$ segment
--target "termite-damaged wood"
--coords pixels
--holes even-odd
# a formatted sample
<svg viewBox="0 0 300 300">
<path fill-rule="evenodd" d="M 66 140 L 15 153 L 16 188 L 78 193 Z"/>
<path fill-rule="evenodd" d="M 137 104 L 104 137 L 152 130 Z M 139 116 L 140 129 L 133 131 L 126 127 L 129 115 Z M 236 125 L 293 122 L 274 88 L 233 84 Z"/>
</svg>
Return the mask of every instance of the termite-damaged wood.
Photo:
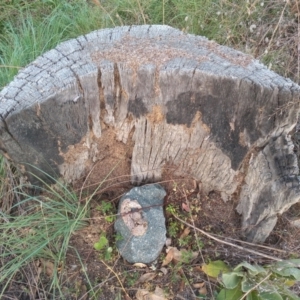
<svg viewBox="0 0 300 300">
<path fill-rule="evenodd" d="M 68 181 L 74 181 L 88 172 L 97 161 L 102 167 L 113 168 L 106 159 L 123 152 L 131 170 L 131 179 L 133 183 L 154 182 L 160 180 L 164 165 L 171 164 L 177 166 L 177 174 L 188 174 L 199 180 L 206 191 L 215 190 L 221 192 L 225 199 L 237 193 L 240 201 L 237 209 L 243 215 L 243 228 L 249 240 L 260 242 L 265 240 L 276 222 L 277 216 L 299 200 L 299 171 L 290 134 L 298 120 L 300 87 L 291 81 L 276 74 L 249 56 L 198 36 L 189 35 L 167 26 L 150 26 L 146 25 L 100 30 L 60 44 L 54 49 L 42 55 L 21 71 L 10 84 L 0 92 L 0 148 L 5 155 L 24 168 L 33 183 L 36 176 L 48 181 L 47 173 L 54 178 L 62 176 Z M 109 144 L 103 137 L 109 135 Z"/>
</svg>

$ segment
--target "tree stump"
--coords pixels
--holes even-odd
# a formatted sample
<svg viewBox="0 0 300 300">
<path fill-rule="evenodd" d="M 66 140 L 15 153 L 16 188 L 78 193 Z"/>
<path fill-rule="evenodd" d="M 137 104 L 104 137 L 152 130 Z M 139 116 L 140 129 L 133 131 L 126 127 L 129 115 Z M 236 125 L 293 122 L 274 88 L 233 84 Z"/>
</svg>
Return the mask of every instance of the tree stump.
<svg viewBox="0 0 300 300">
<path fill-rule="evenodd" d="M 130 174 L 132 183 L 155 182 L 160 180 L 164 169 L 168 164 L 176 167 L 176 174 L 182 175 L 189 174 L 202 183 L 204 191 L 219 190 L 224 200 L 235 195 L 240 200 L 237 209 L 242 216 L 242 226 L 249 241 L 263 242 L 276 224 L 277 216 L 299 201 L 300 196 L 298 163 L 291 135 L 298 119 L 300 87 L 291 81 L 276 74 L 249 56 L 201 37 L 187 34 L 167 26 L 148 26 L 144 25 L 100 30 L 63 43 L 39 57 L 20 72 L 0 94 L 0 146 L 4 155 L 23 168 L 33 183 L 36 176 L 48 181 L 47 173 L 54 178 L 61 176 L 70 183 L 87 174 L 96 163 L 109 173 L 118 160 Z"/>
</svg>

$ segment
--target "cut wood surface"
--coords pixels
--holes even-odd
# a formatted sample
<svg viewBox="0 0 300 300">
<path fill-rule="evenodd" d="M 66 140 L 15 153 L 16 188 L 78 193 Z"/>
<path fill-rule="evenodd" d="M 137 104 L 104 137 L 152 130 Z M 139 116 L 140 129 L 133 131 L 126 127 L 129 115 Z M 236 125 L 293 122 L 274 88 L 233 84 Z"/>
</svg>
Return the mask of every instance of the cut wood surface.
<svg viewBox="0 0 300 300">
<path fill-rule="evenodd" d="M 172 164 L 176 169 L 176 174 L 192 176 L 201 183 L 204 191 L 219 190 L 224 200 L 235 195 L 239 200 L 238 210 L 242 215 L 242 225 L 248 240 L 259 242 L 264 241 L 276 223 L 277 214 L 285 211 L 300 199 L 298 163 L 291 135 L 298 119 L 300 87 L 291 81 L 271 71 L 252 57 L 201 37 L 187 34 L 167 26 L 149 26 L 145 25 L 99 30 L 60 44 L 54 49 L 45 53 L 19 72 L 15 79 L 0 92 L 0 111 L 1 119 L 0 146 L 4 155 L 23 168 L 32 182 L 35 183 L 35 176 L 47 180 L 46 173 L 55 178 L 62 176 L 66 181 L 73 182 L 87 174 L 96 164 L 108 172 L 119 162 L 130 172 L 132 182 L 137 184 L 160 181 L 165 167 Z"/>
</svg>

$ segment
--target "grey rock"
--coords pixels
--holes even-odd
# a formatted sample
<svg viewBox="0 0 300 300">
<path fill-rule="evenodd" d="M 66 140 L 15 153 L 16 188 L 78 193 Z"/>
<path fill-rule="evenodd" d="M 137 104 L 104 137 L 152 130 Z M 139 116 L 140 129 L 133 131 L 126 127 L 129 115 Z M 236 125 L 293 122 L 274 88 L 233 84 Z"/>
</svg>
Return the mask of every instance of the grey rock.
<svg viewBox="0 0 300 300">
<path fill-rule="evenodd" d="M 166 241 L 166 232 L 165 219 L 163 211 L 163 201 L 166 193 L 162 186 L 158 184 L 151 184 L 138 187 L 132 189 L 122 197 L 119 203 L 118 213 L 119 215 L 115 223 L 115 229 L 117 233 L 121 234 L 122 239 L 117 241 L 117 247 L 122 257 L 131 263 L 151 263 L 158 257 Z"/>
</svg>

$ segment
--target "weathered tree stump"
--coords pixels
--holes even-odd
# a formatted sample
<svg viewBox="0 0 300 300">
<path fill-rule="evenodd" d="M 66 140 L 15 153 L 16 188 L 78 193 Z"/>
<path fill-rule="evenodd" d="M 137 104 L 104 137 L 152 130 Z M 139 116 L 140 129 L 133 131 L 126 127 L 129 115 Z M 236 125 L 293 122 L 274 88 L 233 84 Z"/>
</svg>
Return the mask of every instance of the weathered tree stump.
<svg viewBox="0 0 300 300">
<path fill-rule="evenodd" d="M 69 181 L 74 181 L 88 172 L 98 160 L 100 168 L 112 169 L 116 160 L 111 160 L 112 155 L 130 167 L 132 183 L 158 182 L 167 163 L 177 167 L 177 174 L 189 174 L 201 182 L 206 191 L 215 190 L 220 192 L 224 199 L 236 195 L 239 199 L 238 211 L 243 215 L 242 225 L 248 239 L 257 242 L 264 241 L 276 223 L 278 213 L 282 213 L 300 199 L 298 162 L 293 150 L 291 133 L 298 120 L 300 87 L 291 81 L 276 74 L 249 56 L 198 36 L 189 35 L 167 26 L 134 26 L 100 30 L 60 44 L 54 49 L 42 55 L 21 71 L 15 78 L 0 94 L 0 107 L 1 123 L 0 146 L 3 153 L 13 161 L 24 168 L 33 182 L 33 174 L 46 180 L 45 172 L 54 177 L 62 176 Z"/>
</svg>

